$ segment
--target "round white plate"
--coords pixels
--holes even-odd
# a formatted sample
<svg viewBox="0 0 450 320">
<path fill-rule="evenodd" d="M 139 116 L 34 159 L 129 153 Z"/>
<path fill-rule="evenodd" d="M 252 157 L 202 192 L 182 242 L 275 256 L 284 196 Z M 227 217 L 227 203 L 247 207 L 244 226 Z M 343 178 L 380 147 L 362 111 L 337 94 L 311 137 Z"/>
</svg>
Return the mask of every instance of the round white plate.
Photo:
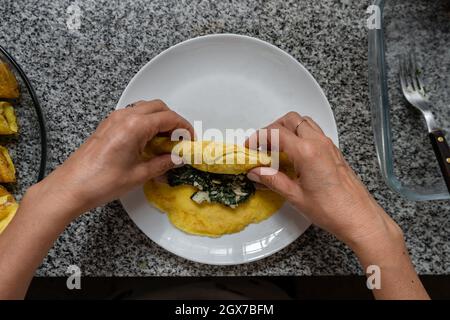
<svg viewBox="0 0 450 320">
<path fill-rule="evenodd" d="M 203 129 L 216 128 L 220 130 L 241 128 L 246 129 L 263 127 L 289 111 L 296 111 L 303 115 L 309 115 L 317 122 L 328 136 L 338 145 L 338 138 L 335 120 L 328 102 L 321 88 L 308 71 L 291 56 L 278 48 L 263 41 L 245 36 L 225 34 L 200 37 L 189 40 L 174 46 L 163 52 L 146 64 L 132 79 L 123 93 L 118 103 L 117 109 L 138 100 L 161 99 L 192 123 L 201 120 Z M 270 218 L 258 224 L 252 224 L 239 233 L 212 238 L 189 235 L 172 226 L 167 217 L 149 204 L 146 200 L 141 187 L 120 198 L 123 206 L 137 226 L 152 240 L 170 252 L 187 259 L 202 263 L 222 265 L 239 264 L 257 260 L 268 256 L 287 246 L 302 234 L 311 223 L 287 204 Z"/>
</svg>

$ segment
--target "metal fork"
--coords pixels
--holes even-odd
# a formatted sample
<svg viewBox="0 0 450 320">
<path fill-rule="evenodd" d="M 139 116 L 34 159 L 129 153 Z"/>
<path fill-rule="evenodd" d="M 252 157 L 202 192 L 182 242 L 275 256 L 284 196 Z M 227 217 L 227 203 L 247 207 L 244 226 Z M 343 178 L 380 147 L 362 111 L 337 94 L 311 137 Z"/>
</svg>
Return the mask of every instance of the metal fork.
<svg viewBox="0 0 450 320">
<path fill-rule="evenodd" d="M 425 119 L 427 126 L 430 140 L 446 184 L 450 193 L 450 149 L 445 137 L 444 131 L 438 127 L 433 114 L 431 110 L 432 108 L 428 98 L 428 94 L 423 84 L 422 77 L 422 73 L 417 66 L 415 55 L 411 53 L 400 58 L 400 80 L 403 93 L 407 101 L 413 106 L 421 112 Z"/>
</svg>

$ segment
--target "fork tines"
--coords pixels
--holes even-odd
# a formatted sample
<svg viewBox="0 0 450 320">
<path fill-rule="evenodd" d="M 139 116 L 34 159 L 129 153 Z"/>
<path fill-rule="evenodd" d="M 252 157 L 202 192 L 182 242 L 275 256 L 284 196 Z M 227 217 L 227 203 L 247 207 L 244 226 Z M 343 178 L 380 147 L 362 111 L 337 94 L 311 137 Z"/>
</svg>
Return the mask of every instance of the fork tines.
<svg viewBox="0 0 450 320">
<path fill-rule="evenodd" d="M 400 78 L 401 84 L 403 91 L 417 91 L 424 96 L 426 95 L 426 91 L 421 78 L 422 78 L 421 72 L 417 65 L 416 59 L 414 54 L 410 52 L 409 54 L 406 54 L 400 57 L 399 61 L 400 69 Z"/>
</svg>

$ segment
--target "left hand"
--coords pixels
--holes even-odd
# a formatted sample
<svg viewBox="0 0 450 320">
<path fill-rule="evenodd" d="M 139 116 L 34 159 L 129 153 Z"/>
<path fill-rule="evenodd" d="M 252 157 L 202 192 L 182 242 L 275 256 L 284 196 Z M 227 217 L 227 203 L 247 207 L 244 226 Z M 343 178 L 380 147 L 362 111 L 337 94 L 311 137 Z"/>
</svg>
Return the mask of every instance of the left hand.
<svg viewBox="0 0 450 320">
<path fill-rule="evenodd" d="M 50 195 L 53 200 L 66 207 L 70 206 L 75 215 L 118 198 L 133 188 L 144 183 L 148 180 L 161 175 L 175 166 L 170 155 L 163 155 L 147 160 L 143 159 L 142 154 L 146 143 L 160 132 L 169 132 L 179 128 L 187 129 L 193 137 L 193 129 L 189 122 L 170 109 L 160 100 L 137 102 L 134 107 L 115 111 L 99 125 L 97 129 L 78 150 L 73 153 L 66 161 L 45 179 L 33 188 L 43 195 Z"/>
</svg>

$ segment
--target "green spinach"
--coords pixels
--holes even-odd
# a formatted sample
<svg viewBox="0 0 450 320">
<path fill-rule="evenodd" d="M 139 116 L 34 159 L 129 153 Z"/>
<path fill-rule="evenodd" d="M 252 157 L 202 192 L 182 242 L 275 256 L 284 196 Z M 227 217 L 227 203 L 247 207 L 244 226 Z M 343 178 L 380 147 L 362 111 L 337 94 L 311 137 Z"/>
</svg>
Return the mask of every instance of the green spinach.
<svg viewBox="0 0 450 320">
<path fill-rule="evenodd" d="M 255 191 L 255 185 L 243 174 L 238 175 L 224 174 L 219 174 L 204 172 L 187 165 L 170 170 L 167 175 L 169 186 L 175 186 L 185 184 L 195 186 L 198 190 L 191 197 L 192 200 L 200 204 L 204 202 L 216 202 L 232 208 L 236 207 L 241 203 L 247 200 Z"/>
</svg>

